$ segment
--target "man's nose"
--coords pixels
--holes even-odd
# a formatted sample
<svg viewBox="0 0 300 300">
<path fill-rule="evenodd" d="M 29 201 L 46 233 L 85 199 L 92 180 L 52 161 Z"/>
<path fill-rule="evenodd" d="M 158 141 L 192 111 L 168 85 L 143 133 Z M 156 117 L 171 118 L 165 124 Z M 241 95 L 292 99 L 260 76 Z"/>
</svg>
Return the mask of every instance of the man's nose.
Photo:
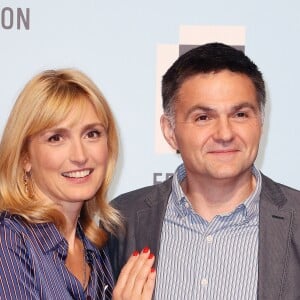
<svg viewBox="0 0 300 300">
<path fill-rule="evenodd" d="M 215 140 L 223 142 L 227 142 L 232 140 L 234 135 L 232 125 L 229 118 L 227 117 L 222 117 L 224 118 L 219 118 L 216 123 L 216 126 L 214 136 Z"/>
</svg>

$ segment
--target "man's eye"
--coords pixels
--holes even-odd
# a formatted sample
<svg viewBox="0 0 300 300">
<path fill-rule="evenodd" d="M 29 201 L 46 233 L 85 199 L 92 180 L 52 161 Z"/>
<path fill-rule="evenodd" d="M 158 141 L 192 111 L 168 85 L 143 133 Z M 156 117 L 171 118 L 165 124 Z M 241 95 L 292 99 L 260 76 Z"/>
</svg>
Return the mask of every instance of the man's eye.
<svg viewBox="0 0 300 300">
<path fill-rule="evenodd" d="M 238 112 L 237 114 L 236 112 L 236 117 L 241 118 L 246 118 L 247 116 L 248 115 L 244 112 Z"/>
<path fill-rule="evenodd" d="M 196 120 L 197 121 L 205 121 L 209 119 L 207 115 L 201 115 L 197 117 Z"/>
<path fill-rule="evenodd" d="M 50 137 L 48 139 L 49 142 L 57 142 L 61 140 L 61 136 L 58 134 L 54 134 L 56 135 L 53 135 Z"/>
</svg>

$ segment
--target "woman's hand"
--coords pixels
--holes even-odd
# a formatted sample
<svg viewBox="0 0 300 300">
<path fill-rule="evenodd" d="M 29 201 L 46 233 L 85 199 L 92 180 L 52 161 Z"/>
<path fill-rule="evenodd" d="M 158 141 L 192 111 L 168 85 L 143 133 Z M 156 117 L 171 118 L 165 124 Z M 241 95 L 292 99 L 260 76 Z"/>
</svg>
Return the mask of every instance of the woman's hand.
<svg viewBox="0 0 300 300">
<path fill-rule="evenodd" d="M 119 277 L 113 292 L 113 300 L 151 300 L 154 289 L 156 271 L 152 268 L 154 261 L 154 255 L 150 253 L 150 249 L 146 246 L 140 253 L 136 251 L 133 253 L 125 265 L 122 269 Z"/>
</svg>

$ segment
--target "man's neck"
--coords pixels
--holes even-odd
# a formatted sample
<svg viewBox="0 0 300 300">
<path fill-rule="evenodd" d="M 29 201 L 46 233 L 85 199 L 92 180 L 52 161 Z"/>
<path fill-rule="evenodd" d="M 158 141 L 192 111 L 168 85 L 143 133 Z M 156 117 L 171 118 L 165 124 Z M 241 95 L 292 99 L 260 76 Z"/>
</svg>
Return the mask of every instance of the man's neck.
<svg viewBox="0 0 300 300">
<path fill-rule="evenodd" d="M 215 216 L 232 212 L 237 206 L 245 201 L 247 197 L 249 197 L 256 187 L 256 180 L 252 173 L 245 174 L 237 179 L 220 180 L 216 179 L 204 180 L 195 179 L 188 176 L 182 181 L 181 186 L 183 191 L 189 200 L 195 212 L 201 216 L 201 217 L 210 222 Z"/>
</svg>

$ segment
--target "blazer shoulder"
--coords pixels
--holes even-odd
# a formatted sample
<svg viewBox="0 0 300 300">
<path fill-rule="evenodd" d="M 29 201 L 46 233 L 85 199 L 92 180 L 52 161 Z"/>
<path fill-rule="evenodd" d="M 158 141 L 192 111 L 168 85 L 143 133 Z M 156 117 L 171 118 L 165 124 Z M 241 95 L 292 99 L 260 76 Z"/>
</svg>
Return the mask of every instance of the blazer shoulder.
<svg viewBox="0 0 300 300">
<path fill-rule="evenodd" d="M 167 180 L 161 183 L 154 185 L 143 187 L 120 195 L 115 198 L 110 202 L 112 206 L 117 209 L 121 210 L 125 208 L 129 205 L 134 208 L 145 205 L 145 200 L 150 205 L 156 202 L 168 197 L 171 191 L 172 177 Z"/>
<path fill-rule="evenodd" d="M 272 198 L 276 194 L 278 194 L 277 191 L 284 196 L 280 198 L 286 198 L 284 199 L 287 201 L 281 202 L 286 204 L 284 205 L 291 205 L 300 209 L 300 191 L 292 187 L 277 182 L 266 176 L 262 174 L 263 182 L 263 187 L 266 187 Z"/>
<path fill-rule="evenodd" d="M 299 206 L 300 209 L 300 191 L 292 187 L 288 186 L 287 186 L 283 184 L 278 183 L 279 186 L 285 196 L 288 200 L 290 202 L 292 202 Z"/>
</svg>

